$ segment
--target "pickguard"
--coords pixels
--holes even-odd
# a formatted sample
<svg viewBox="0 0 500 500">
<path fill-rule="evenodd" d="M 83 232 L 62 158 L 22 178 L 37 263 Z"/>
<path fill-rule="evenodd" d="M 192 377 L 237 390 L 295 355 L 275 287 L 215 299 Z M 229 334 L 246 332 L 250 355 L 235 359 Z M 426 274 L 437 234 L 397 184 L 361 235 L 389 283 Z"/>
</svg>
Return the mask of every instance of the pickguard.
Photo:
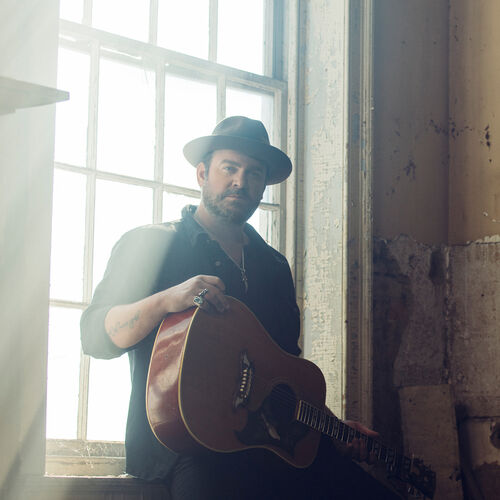
<svg viewBox="0 0 500 500">
<path fill-rule="evenodd" d="M 264 400 L 261 406 L 255 411 L 248 411 L 248 417 L 246 427 L 241 431 L 235 431 L 235 433 L 241 443 L 250 446 L 262 446 L 260 445 L 273 446 L 279 448 L 293 457 L 295 448 L 298 442 L 305 436 L 308 431 L 307 427 L 294 419 L 296 399 L 294 394 L 290 387 L 284 384 L 279 384 L 273 390 Z"/>
</svg>

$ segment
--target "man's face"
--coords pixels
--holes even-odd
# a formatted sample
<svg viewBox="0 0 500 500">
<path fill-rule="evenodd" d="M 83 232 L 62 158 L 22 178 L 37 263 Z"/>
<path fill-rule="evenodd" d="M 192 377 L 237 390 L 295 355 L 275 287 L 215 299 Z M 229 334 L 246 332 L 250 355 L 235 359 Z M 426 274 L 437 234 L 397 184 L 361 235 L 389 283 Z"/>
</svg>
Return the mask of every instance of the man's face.
<svg viewBox="0 0 500 500">
<path fill-rule="evenodd" d="M 209 212 L 230 222 L 240 224 L 247 221 L 256 210 L 262 198 L 266 185 L 266 167 L 259 161 L 242 153 L 232 150 L 216 150 L 213 154 L 208 172 L 203 164 L 198 165 L 197 172 L 199 184 L 201 188 L 202 202 Z"/>
</svg>

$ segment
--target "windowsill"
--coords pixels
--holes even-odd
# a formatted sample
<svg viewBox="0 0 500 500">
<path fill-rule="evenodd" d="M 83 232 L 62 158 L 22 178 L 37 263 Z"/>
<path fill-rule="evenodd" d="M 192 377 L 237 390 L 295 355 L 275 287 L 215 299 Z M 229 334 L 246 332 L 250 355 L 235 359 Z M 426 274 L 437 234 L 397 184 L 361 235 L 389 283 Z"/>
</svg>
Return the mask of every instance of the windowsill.
<svg viewBox="0 0 500 500">
<path fill-rule="evenodd" d="M 67 440 L 47 439 L 46 444 L 46 475 L 49 477 L 54 476 L 115 477 L 123 476 L 125 469 L 125 451 L 123 442 L 107 442 L 76 440 Z"/>
<path fill-rule="evenodd" d="M 168 493 L 165 485 L 159 482 L 148 482 L 126 475 L 119 477 L 68 476 L 43 476 L 39 477 L 31 476 L 22 478 L 21 494 L 19 498 L 37 498 L 37 500 L 84 498 L 90 497 L 95 498 L 122 498 L 125 493 L 129 499 L 152 498 L 168 499 Z"/>
</svg>

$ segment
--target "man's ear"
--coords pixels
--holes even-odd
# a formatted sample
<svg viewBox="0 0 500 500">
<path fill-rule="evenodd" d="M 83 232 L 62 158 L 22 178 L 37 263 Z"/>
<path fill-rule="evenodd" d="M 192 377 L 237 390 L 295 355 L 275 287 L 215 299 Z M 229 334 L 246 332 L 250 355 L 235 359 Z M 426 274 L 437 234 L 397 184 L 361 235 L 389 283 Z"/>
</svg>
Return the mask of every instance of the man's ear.
<svg viewBox="0 0 500 500">
<path fill-rule="evenodd" d="M 202 187 L 205 182 L 206 178 L 206 168 L 204 163 L 200 162 L 197 166 L 196 168 L 197 172 L 197 180 L 200 187 Z"/>
</svg>

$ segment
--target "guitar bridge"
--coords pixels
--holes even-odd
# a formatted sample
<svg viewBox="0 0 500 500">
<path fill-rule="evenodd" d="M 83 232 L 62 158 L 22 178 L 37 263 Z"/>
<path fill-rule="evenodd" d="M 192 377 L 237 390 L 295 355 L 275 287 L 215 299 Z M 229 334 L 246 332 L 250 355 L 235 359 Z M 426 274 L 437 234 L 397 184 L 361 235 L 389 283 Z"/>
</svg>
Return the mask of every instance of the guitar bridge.
<svg viewBox="0 0 500 500">
<path fill-rule="evenodd" d="M 253 363 L 249 360 L 247 352 L 243 351 L 240 355 L 240 370 L 238 383 L 236 393 L 233 402 L 233 407 L 235 410 L 247 404 L 250 394 L 254 373 L 254 368 Z"/>
</svg>

